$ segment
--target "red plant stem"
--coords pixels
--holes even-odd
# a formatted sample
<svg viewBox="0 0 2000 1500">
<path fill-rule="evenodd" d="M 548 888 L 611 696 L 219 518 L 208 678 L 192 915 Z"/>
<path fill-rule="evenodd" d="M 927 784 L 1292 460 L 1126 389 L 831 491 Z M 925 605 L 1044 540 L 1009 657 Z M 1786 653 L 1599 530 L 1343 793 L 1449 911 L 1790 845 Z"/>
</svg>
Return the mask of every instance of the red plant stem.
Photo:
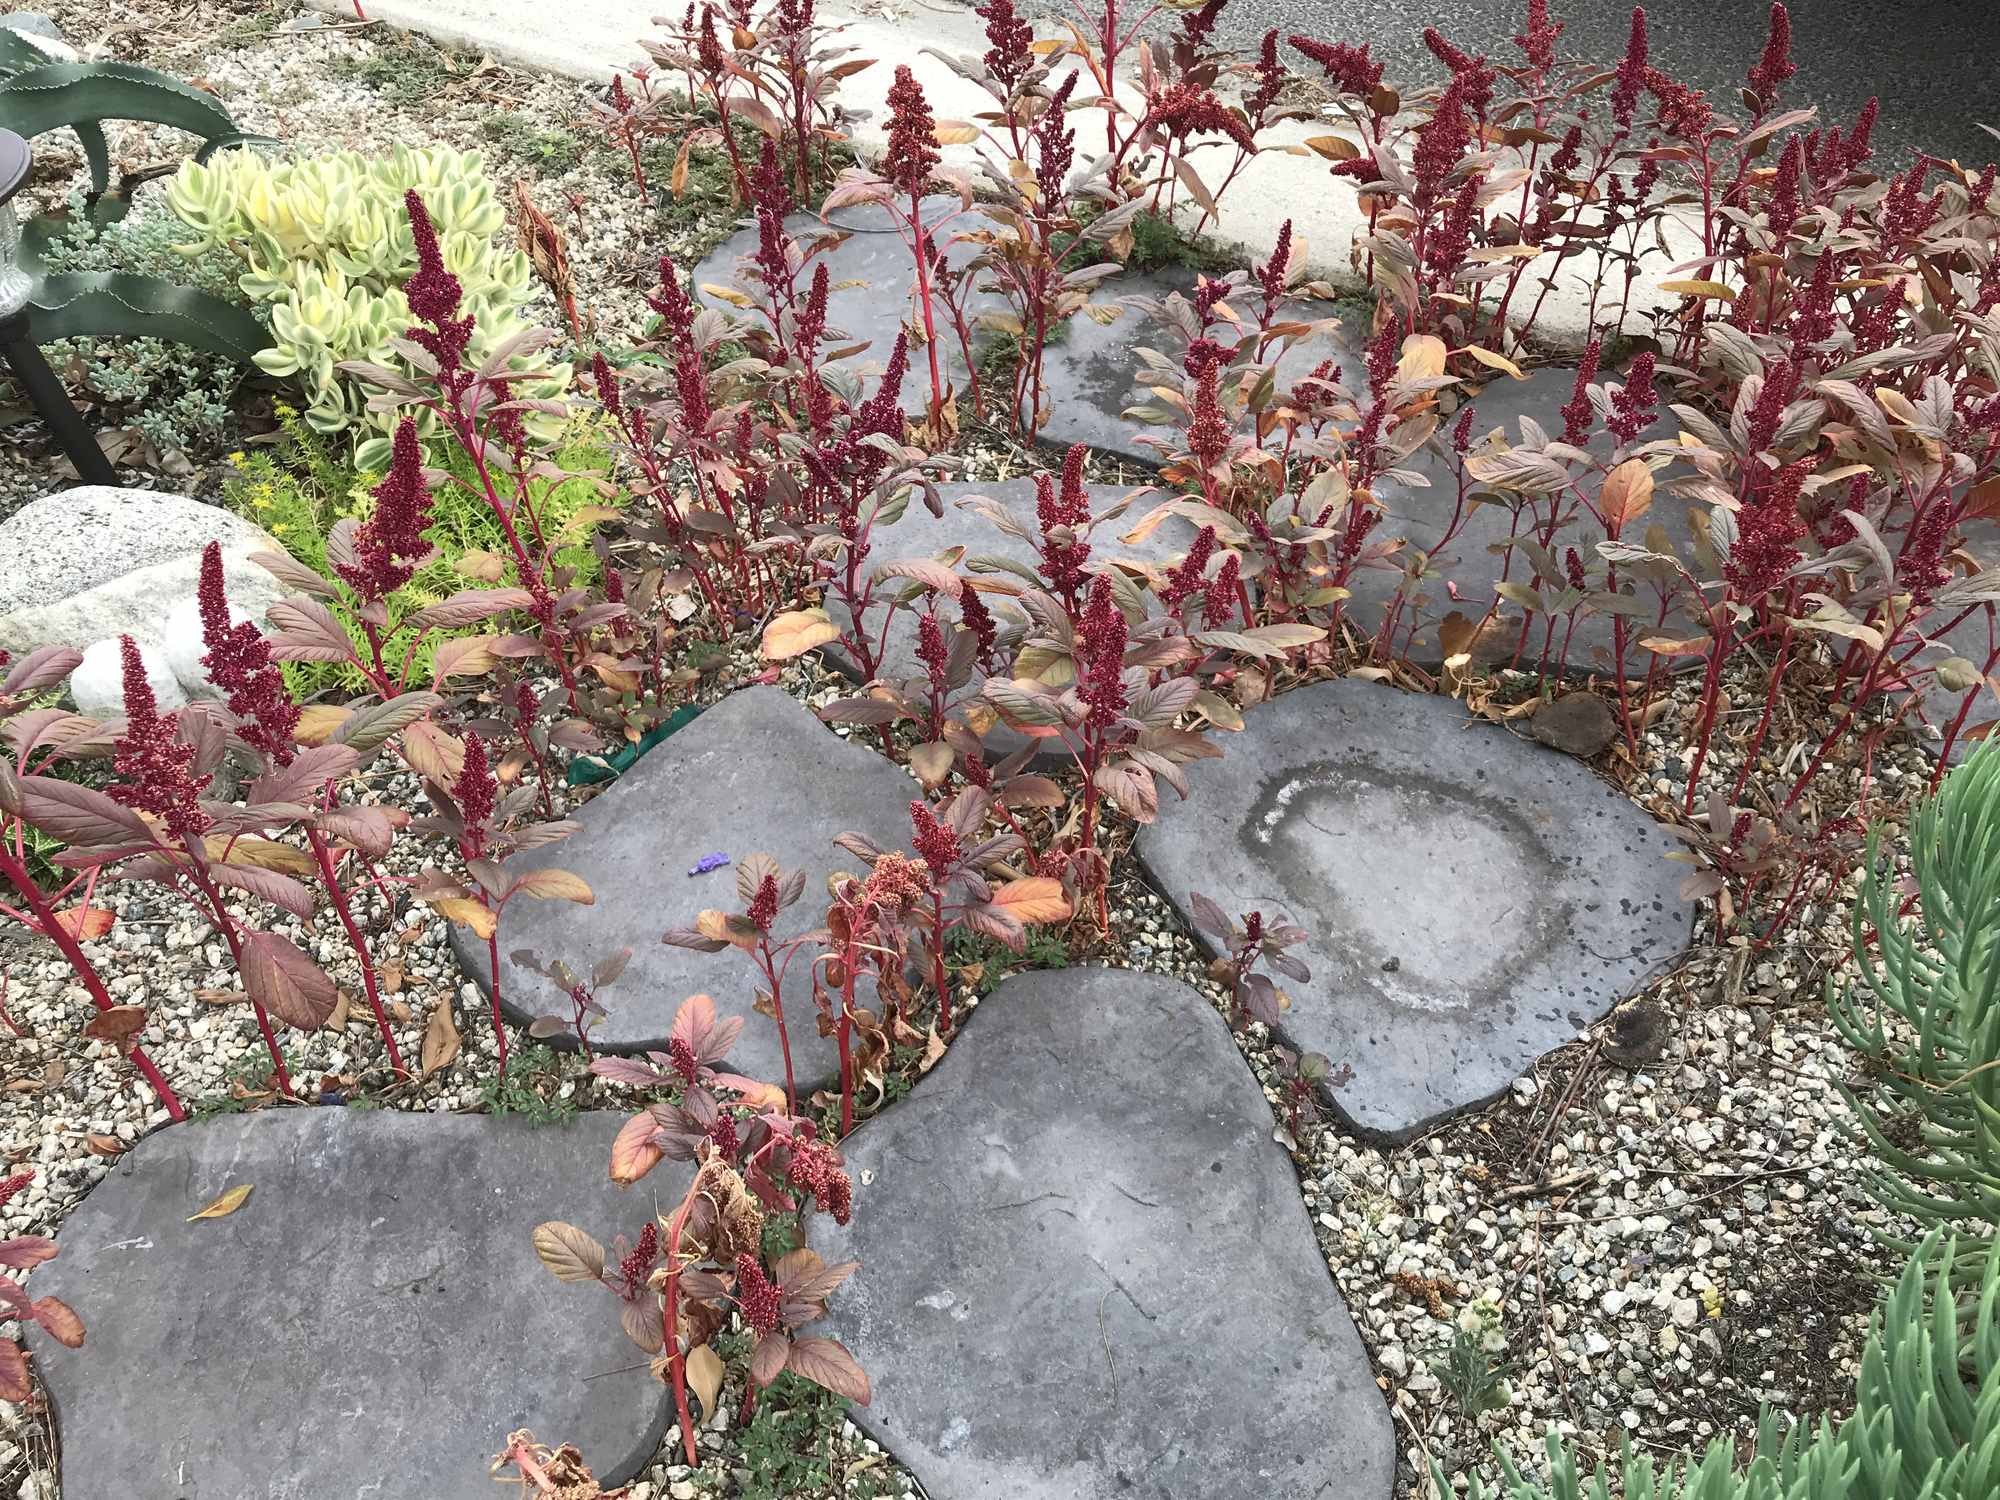
<svg viewBox="0 0 2000 1500">
<path fill-rule="evenodd" d="M 1696 723 L 1696 753 L 1690 766 L 1683 808 L 1684 815 L 1692 816 L 1697 787 L 1715 725 L 1722 663 L 1730 649 L 1729 635 L 1731 631 L 1725 616 L 1711 646 Z"/>
<path fill-rule="evenodd" d="M 674 1394 L 685 1458 L 690 1467 L 697 1463 L 693 1419 L 687 1400 L 685 1360 L 678 1333 L 679 1265 L 680 1240 L 693 1202 L 691 1193 L 684 1198 L 668 1229 L 665 1248 L 667 1269 L 663 1300 L 662 1329 L 669 1360 L 669 1382 Z"/>
<path fill-rule="evenodd" d="M 1788 621 L 1783 628 L 1778 649 L 1771 671 L 1771 680 L 1759 722 L 1745 753 L 1731 796 L 1732 801 L 1741 800 L 1751 768 L 1769 731 L 1780 690 L 1792 635 Z"/>
<path fill-rule="evenodd" d="M 911 190 L 910 221 L 913 235 L 917 286 L 924 324 L 932 397 L 929 416 L 934 429 L 943 405 L 943 387 L 937 355 L 937 344 L 930 291 L 928 241 L 923 228 L 921 202 L 922 183 L 916 183 Z"/>
<path fill-rule="evenodd" d="M 637 193 L 642 202 L 648 197 L 648 185 L 645 170 L 630 121 L 621 121 L 620 134 L 631 161 Z"/>
<path fill-rule="evenodd" d="M 507 1461 L 513 1464 L 525 1479 L 533 1483 L 545 1495 L 556 1494 L 556 1488 L 525 1442 L 517 1441 L 510 1446 L 507 1455 Z"/>
<path fill-rule="evenodd" d="M 939 1027 L 941 1035 L 949 1036 L 953 1028 L 951 1002 L 944 960 L 944 935 L 946 930 L 942 892 L 932 889 L 933 924 L 931 938 L 932 976 L 934 988 L 937 992 L 940 1018 Z"/>
<path fill-rule="evenodd" d="M 747 203 L 752 200 L 751 181 L 733 137 L 726 97 L 725 87 L 720 80 L 710 79 L 708 85 L 718 113 L 721 138 L 732 165 L 735 191 L 739 202 Z"/>
<path fill-rule="evenodd" d="M 116 1005 L 77 938 L 64 926 L 49 900 L 20 861 L 10 852 L 0 852 L 0 871 L 18 891 L 34 919 L 34 926 L 53 942 L 85 988 L 98 1011 L 112 1011 Z M 127 1055 L 176 1123 L 185 1119 L 185 1112 L 174 1090 L 145 1052 L 135 1044 Z"/>
<path fill-rule="evenodd" d="M 361 967 L 364 989 L 393 1069 L 399 1075 L 407 1075 L 388 1017 L 379 995 L 374 966 L 366 939 L 353 916 L 329 847 L 323 835 L 309 822 L 304 825 L 306 836 L 320 870 L 323 881 Z"/>
<path fill-rule="evenodd" d="M 242 948 L 234 923 L 227 913 L 219 892 L 208 875 L 194 840 L 189 839 L 189 874 L 206 897 L 218 927 L 230 949 L 240 976 L 245 970 Z M 266 1008 L 253 997 L 251 1004 L 261 1034 L 273 1062 L 275 1079 L 282 1094 L 296 1097 Z"/>
<path fill-rule="evenodd" d="M 837 1023 L 837 1042 L 839 1054 L 842 1098 L 842 1136 L 852 1133 L 854 1088 L 850 1043 L 851 1021 L 854 1008 L 855 966 L 855 945 L 850 941 L 843 963 L 844 976 L 842 996 L 842 1010 Z"/>
<path fill-rule="evenodd" d="M 497 911 L 494 931 L 487 938 L 490 974 L 489 1000 L 491 1021 L 496 1043 L 499 1076 L 504 1079 L 507 1069 L 509 1053 L 501 1007 L 501 973 L 497 937 Z M 448 995 L 442 1003 L 450 1004 Z M 480 900 L 485 904 L 483 893 Z"/>
<path fill-rule="evenodd" d="M 775 1021 L 779 1029 L 785 1076 L 787 1114 L 796 1114 L 796 1091 L 792 1056 L 782 1002 L 782 984 L 767 935 L 760 938 L 759 959 L 770 987 Z"/>
</svg>

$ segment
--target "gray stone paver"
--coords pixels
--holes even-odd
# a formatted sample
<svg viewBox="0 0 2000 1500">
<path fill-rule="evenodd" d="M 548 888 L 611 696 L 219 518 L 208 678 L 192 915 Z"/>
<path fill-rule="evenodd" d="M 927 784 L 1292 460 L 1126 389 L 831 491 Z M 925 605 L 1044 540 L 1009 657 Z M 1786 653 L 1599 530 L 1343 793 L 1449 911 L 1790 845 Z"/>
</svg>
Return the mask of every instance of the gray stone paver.
<svg viewBox="0 0 2000 1500">
<path fill-rule="evenodd" d="M 993 500 L 1032 534 L 1036 528 L 1037 481 L 1030 477 L 983 483 L 958 483 L 938 486 L 945 515 L 936 517 L 916 498 L 894 524 L 871 533 L 870 570 L 888 561 L 930 558 L 956 546 L 966 549 L 962 573 L 1027 586 L 1017 575 L 980 566 L 982 559 L 1004 559 L 1034 569 L 1036 553 L 1027 541 L 1010 534 L 964 503 L 977 496 Z M 1168 564 L 1184 553 L 1196 529 L 1176 516 L 1166 521 L 1138 543 L 1127 545 L 1118 540 L 1157 504 L 1170 497 L 1169 492 L 1138 485 L 1087 485 L 1093 514 L 1105 512 L 1129 496 L 1136 497 L 1118 516 L 1090 532 L 1090 572 L 1121 559 L 1151 564 Z M 896 679 L 923 675 L 925 669 L 916 657 L 917 611 L 898 609 L 883 637 L 879 612 L 872 617 L 872 632 L 883 643 L 881 675 Z M 986 595 L 986 603 L 1001 626 L 1026 619 L 1018 605 L 1003 595 Z M 856 667 L 841 648 L 829 647 L 829 655 L 850 675 Z M 850 616 L 830 594 L 828 610 L 844 627 Z M 956 624 L 957 608 L 947 601 L 939 607 L 943 619 Z"/>
<path fill-rule="evenodd" d="M 508 870 L 553 867 L 575 872 L 593 888 L 594 905 L 518 899 L 506 906 L 499 925 L 503 1009 L 520 1021 L 554 1010 L 568 1014 L 552 982 L 511 960 L 512 952 L 530 949 L 545 962 L 561 958 L 579 973 L 623 947 L 634 949 L 629 969 L 602 997 L 610 1014 L 592 1033 L 592 1046 L 614 1050 L 664 1047 L 675 1011 L 689 994 L 708 993 L 722 1015 L 743 1015 L 748 1021 L 730 1059 L 731 1070 L 780 1084 L 784 1076 L 778 1027 L 751 1010 L 758 977 L 750 957 L 731 947 L 712 955 L 660 943 L 665 930 L 693 925 L 701 909 L 742 910 L 734 863 L 698 877 L 687 874 L 705 855 L 721 851 L 737 862 L 755 851 L 771 854 L 784 869 L 805 869 L 805 895 L 781 913 L 773 933 L 778 942 L 822 923 L 827 875 L 857 864 L 831 842 L 841 831 L 860 830 L 887 847 L 905 847 L 909 836 L 908 802 L 919 790 L 907 773 L 872 750 L 842 740 L 779 687 L 740 689 L 641 758 L 617 783 L 579 810 L 580 833 L 509 861 Z M 807 983 L 794 965 L 787 1016 L 797 1081 L 801 1090 L 831 1080 L 838 1070 L 835 1043 L 818 1035 Z M 466 973 L 484 988 L 489 970 L 486 944 L 454 925 L 453 946 Z"/>
<path fill-rule="evenodd" d="M 824 257 L 829 272 L 828 333 L 821 352 L 865 341 L 869 347 L 837 366 L 866 377 L 868 393 L 890 357 L 899 328 L 910 328 L 909 372 L 902 387 L 904 409 L 920 412 L 929 396 L 928 358 L 919 340 L 924 325 L 915 292 L 912 257 L 886 211 L 877 205 L 855 204 L 836 210 L 824 221 L 815 213 L 797 212 L 786 219 L 786 231 L 801 242 L 844 232 L 848 238 Z M 738 230 L 695 266 L 692 277 L 697 291 L 702 284 L 744 288 L 738 265 L 757 250 L 757 232 L 752 225 Z M 968 394 L 965 361 L 945 303 L 934 294 L 932 311 L 941 371 L 962 398 Z M 926 223 L 939 223 L 947 213 L 956 215 L 942 232 L 943 239 L 989 226 L 977 209 L 961 213 L 957 197 L 940 195 L 925 200 Z M 1005 305 L 997 294 L 972 292 L 967 307 L 967 322 L 977 335 L 974 316 Z M 960 241 L 946 250 L 951 265 L 960 267 L 977 253 L 974 246 Z M 761 315 L 745 311 L 737 314 L 763 327 Z M 810 266 L 801 278 L 801 296 L 812 279 Z"/>
<path fill-rule="evenodd" d="M 1080 442 L 1099 450 L 1151 464 L 1161 462 L 1161 450 L 1138 439 L 1172 437 L 1172 429 L 1125 418 L 1126 409 L 1157 403 L 1138 378 L 1142 367 L 1137 349 L 1148 346 L 1177 362 L 1186 348 L 1181 338 L 1127 300 L 1136 297 L 1163 299 L 1171 292 L 1190 292 L 1197 273 L 1183 269 L 1123 272 L 1100 282 L 1092 301 L 1119 310 L 1119 317 L 1105 325 L 1079 313 L 1045 346 L 1044 367 L 1049 417 L 1039 436 L 1058 447 Z M 1363 334 L 1346 322 L 1346 310 L 1336 304 L 1312 301 L 1285 309 L 1286 321 L 1313 322 L 1338 321 L 1342 324 L 1297 340 L 1278 360 L 1277 383 L 1284 390 L 1327 360 L 1336 361 L 1339 380 L 1351 390 L 1365 389 Z M 1248 316 L 1254 308 L 1241 297 L 1231 304 Z"/>
<path fill-rule="evenodd" d="M 1355 1077 L 1333 1100 L 1352 1124 L 1368 1133 L 1401 1138 L 1452 1112 L 1493 1098 L 1541 1054 L 1570 1039 L 1680 952 L 1691 936 L 1690 908 L 1676 898 L 1680 868 L 1662 857 L 1677 846 L 1638 809 L 1576 761 L 1493 725 L 1471 723 L 1457 702 L 1349 679 L 1295 690 L 1257 708 L 1188 802 L 1162 808 L 1160 822 L 1139 831 L 1137 853 L 1162 891 L 1186 916 L 1192 890 L 1213 898 L 1229 913 L 1287 914 L 1310 934 L 1297 952 L 1313 971 L 1309 983 L 1278 982 L 1295 998 L 1282 1029 L 1298 1045 L 1352 1065 Z"/>
<path fill-rule="evenodd" d="M 933 1075 L 844 1146 L 856 1183 L 853 1223 L 845 1232 L 816 1217 L 810 1237 L 828 1260 L 859 1258 L 863 1266 L 831 1302 L 829 1327 L 872 1373 L 873 1403 L 851 1415 L 921 1479 L 932 1500 L 1264 1500 L 1277 1496 L 1386 1500 L 1394 1477 L 1392 1427 L 1355 1329 L 1328 1276 L 1286 1156 L 1271 1140 L 1272 1113 L 1211 1005 L 1182 983 L 1130 971 L 1084 968 L 1016 976 L 984 1000 Z"/>
<path fill-rule="evenodd" d="M 574 1441 L 607 1484 L 630 1478 L 657 1449 L 671 1407 L 619 1325 L 617 1298 L 590 1284 L 560 1284 L 535 1256 L 530 1234 L 542 1219 L 568 1219 L 609 1246 L 617 1230 L 636 1235 L 651 1203 L 614 1188 L 604 1169 L 622 1115 L 590 1114 L 563 1128 L 473 1116 L 323 1108 L 265 1111 L 176 1126 L 141 1141 L 66 1219 L 58 1256 L 33 1277 L 34 1294 L 62 1296 L 85 1320 L 87 1343 L 73 1352 L 42 1339 L 36 1349 L 61 1421 L 66 1500 L 137 1500 L 142 1497 L 368 1500 L 390 1494 L 436 1500 L 482 1500 L 496 1493 L 487 1466 L 511 1430 L 528 1426 L 545 1442 Z M 189 1224 L 189 1216 L 241 1183 L 253 1188 L 243 1207 L 226 1217 Z"/>
</svg>

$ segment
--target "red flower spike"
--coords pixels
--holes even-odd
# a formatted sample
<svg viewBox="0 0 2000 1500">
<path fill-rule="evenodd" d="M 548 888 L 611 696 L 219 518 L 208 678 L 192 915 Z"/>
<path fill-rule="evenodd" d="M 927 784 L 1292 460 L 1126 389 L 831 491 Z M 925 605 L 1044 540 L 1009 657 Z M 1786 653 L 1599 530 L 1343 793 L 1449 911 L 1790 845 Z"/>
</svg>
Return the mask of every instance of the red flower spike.
<svg viewBox="0 0 2000 1500">
<path fill-rule="evenodd" d="M 1606 425 L 1623 442 L 1631 442 L 1653 421 L 1657 405 L 1657 394 L 1654 388 L 1656 357 L 1650 350 L 1637 355 L 1627 371 L 1624 385 L 1611 393 L 1612 414 Z"/>
<path fill-rule="evenodd" d="M 1222 565 L 1215 576 L 1206 586 L 1203 610 L 1203 626 L 1210 629 L 1221 628 L 1234 624 L 1238 616 L 1240 577 L 1240 565 L 1238 556 L 1234 551 L 1225 555 Z"/>
<path fill-rule="evenodd" d="M 1811 460 L 1782 467 L 1756 498 L 1738 513 L 1738 535 L 1724 568 L 1725 578 L 1739 599 L 1758 599 L 1779 585 L 1803 556 L 1794 544 L 1808 533 L 1797 509 L 1803 483 L 1813 466 Z"/>
<path fill-rule="evenodd" d="M 391 466 L 373 491 L 375 507 L 368 520 L 357 529 L 354 538 L 354 564 L 335 568 L 339 576 L 366 601 L 380 601 L 410 581 L 417 562 L 431 552 L 422 534 L 432 524 L 430 491 L 424 480 L 422 454 L 414 421 L 406 418 L 400 422 L 393 437 Z"/>
<path fill-rule="evenodd" d="M 1512 39 L 1534 69 L 1545 72 L 1552 68 L 1555 62 L 1555 46 L 1565 27 L 1565 23 L 1550 21 L 1548 0 L 1529 0 L 1526 30 Z"/>
<path fill-rule="evenodd" d="M 1155 98 L 1142 123 L 1160 130 L 1170 137 L 1180 139 L 1195 135 L 1224 135 L 1245 151 L 1255 151 L 1255 140 L 1245 122 L 1230 110 L 1210 91 L 1185 82 L 1176 82 Z"/>
<path fill-rule="evenodd" d="M 1079 693 L 1089 710 L 1087 724 L 1101 731 L 1112 728 L 1125 711 L 1128 702 L 1123 682 L 1123 659 L 1128 639 L 1128 626 L 1113 597 L 1109 580 L 1101 574 L 1094 578 L 1079 630 Z"/>
<path fill-rule="evenodd" d="M 948 666 L 950 651 L 941 622 L 933 608 L 925 611 L 918 619 L 918 638 L 916 653 L 919 660 L 925 667 L 933 691 L 941 695 L 948 691 Z"/>
<path fill-rule="evenodd" d="M 1638 100 L 1646 85 L 1649 51 L 1646 16 L 1643 8 L 1635 8 L 1632 13 L 1627 49 L 1617 69 L 1610 101 L 1614 120 L 1621 127 L 1629 128 L 1632 123 Z"/>
<path fill-rule="evenodd" d="M 1564 441 L 1572 445 L 1581 445 L 1587 440 L 1594 418 L 1594 409 L 1589 394 L 1589 387 L 1598 374 L 1601 340 L 1593 339 L 1586 346 L 1576 374 L 1571 401 L 1560 409 L 1564 420 Z"/>
<path fill-rule="evenodd" d="M 766 874 L 761 881 L 748 910 L 748 919 L 760 933 L 768 934 L 775 921 L 779 908 L 780 891 L 775 875 Z"/>
<path fill-rule="evenodd" d="M 907 65 L 899 65 L 887 99 L 891 116 L 887 148 L 881 160 L 881 174 L 908 196 L 921 197 L 941 159 L 935 143 L 935 120 L 922 89 Z"/>
<path fill-rule="evenodd" d="M 672 1037 L 669 1041 L 667 1050 L 670 1062 L 685 1084 L 693 1085 L 698 1075 L 698 1061 L 689 1043 L 683 1037 Z"/>
<path fill-rule="evenodd" d="M 1288 38 L 1291 47 L 1321 67 L 1325 77 L 1343 93 L 1366 97 L 1380 85 L 1385 65 L 1371 58 L 1369 44 L 1355 47 L 1347 43 L 1328 43 L 1295 34 Z"/>
<path fill-rule="evenodd" d="M 114 801 L 161 818 L 178 839 L 198 837 L 214 825 L 197 801 L 211 779 L 190 774 L 195 748 L 176 739 L 177 715 L 160 713 L 137 643 L 129 635 L 120 637 L 123 698 L 126 714 L 126 730 L 114 743 L 114 770 L 124 781 L 107 789 Z"/>
<path fill-rule="evenodd" d="M 1030 50 L 1033 38 L 1031 24 L 1017 17 L 1012 0 L 989 0 L 974 12 L 984 21 L 984 31 L 989 47 L 982 60 L 1010 97 L 1015 92 L 1035 61 Z"/>
<path fill-rule="evenodd" d="M 974 635 L 980 657 L 985 657 L 993 651 L 997 638 L 997 624 L 978 592 L 969 585 L 962 589 L 958 600 L 962 622 Z"/>
<path fill-rule="evenodd" d="M 467 731 L 464 737 L 464 758 L 462 767 L 453 784 L 452 795 L 459 808 L 468 832 L 477 836 L 494 815 L 497 797 L 497 782 L 491 770 L 485 741 L 476 731 Z"/>
<path fill-rule="evenodd" d="M 752 1329 L 761 1334 L 772 1333 L 778 1327 L 781 1301 L 778 1289 L 770 1281 L 758 1260 L 746 1251 L 737 1257 L 735 1298 L 744 1320 Z"/>
<path fill-rule="evenodd" d="M 1261 122 L 1265 114 L 1277 100 L 1287 81 L 1287 73 L 1278 55 L 1279 33 L 1275 27 L 1265 33 L 1260 45 L 1259 58 L 1255 66 L 1258 82 L 1245 99 L 1245 112 L 1253 122 Z"/>
<path fill-rule="evenodd" d="M 831 1147 L 816 1140 L 801 1139 L 795 1142 L 792 1156 L 787 1169 L 787 1177 L 792 1185 L 810 1194 L 817 1206 L 832 1216 L 839 1225 L 845 1226 L 850 1220 L 852 1183 L 842 1166 L 838 1153 Z"/>
<path fill-rule="evenodd" d="M 912 843 L 932 875 L 934 882 L 945 880 L 963 859 L 963 848 L 958 836 L 952 829 L 940 821 L 925 803 L 913 799 L 908 806 L 914 831 Z"/>
<path fill-rule="evenodd" d="M 1187 438 L 1190 450 L 1205 469 L 1213 468 L 1229 451 L 1230 429 L 1219 404 L 1215 363 L 1204 362 L 1199 374 Z"/>
<path fill-rule="evenodd" d="M 628 1296 L 636 1296 L 644 1287 L 658 1254 L 658 1227 L 656 1221 L 649 1221 L 642 1231 L 635 1247 L 620 1263 L 620 1274 Z"/>
<path fill-rule="evenodd" d="M 1784 4 L 1775 0 L 1771 6 L 1766 44 L 1759 61 L 1752 67 L 1747 76 L 1750 87 L 1758 96 L 1761 105 L 1767 109 L 1774 98 L 1777 87 L 1798 72 L 1790 57 L 1791 26 L 1788 12 Z"/>
<path fill-rule="evenodd" d="M 238 733 L 244 742 L 280 766 L 289 765 L 295 755 L 293 737 L 301 716 L 285 685 L 282 671 L 272 657 L 270 646 L 255 624 L 247 620 L 231 625 L 219 542 L 210 541 L 202 555 L 198 588 L 198 604 L 206 650 L 202 660 L 212 684 L 224 694 L 227 706 L 238 721 Z"/>
<path fill-rule="evenodd" d="M 1171 570 L 1159 596 L 1163 607 L 1173 613 L 1190 594 L 1203 586 L 1205 572 L 1216 543 L 1216 534 L 1212 526 L 1203 526 L 1181 563 Z"/>
</svg>

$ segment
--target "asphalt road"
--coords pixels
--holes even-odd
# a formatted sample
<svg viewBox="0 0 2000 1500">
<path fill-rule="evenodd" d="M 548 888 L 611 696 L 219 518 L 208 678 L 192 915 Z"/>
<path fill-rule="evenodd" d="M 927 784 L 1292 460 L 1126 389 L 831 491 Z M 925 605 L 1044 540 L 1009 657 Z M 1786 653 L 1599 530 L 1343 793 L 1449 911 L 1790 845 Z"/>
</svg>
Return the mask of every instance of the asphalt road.
<svg viewBox="0 0 2000 1500">
<path fill-rule="evenodd" d="M 1849 121 L 1871 94 L 1881 97 L 1881 118 L 1874 136 L 1878 161 L 1905 161 L 1916 149 L 1978 165 L 2000 158 L 2000 143 L 1978 126 L 2000 124 L 2000 0 L 1790 0 L 1797 73 L 1787 86 L 1787 99 L 1818 104 L 1824 120 Z M 1422 28 L 1433 24 L 1458 46 L 1518 59 L 1509 38 L 1523 27 L 1525 0 L 1230 0 L 1220 30 L 1240 45 L 1254 45 L 1271 26 L 1332 41 L 1366 42 L 1388 63 L 1390 80 L 1439 80 L 1443 72 L 1421 44 Z M 1768 0 L 1653 0 L 1646 5 L 1654 64 L 1708 92 L 1733 112 L 1743 77 L 1760 54 L 1767 28 Z M 1554 16 L 1568 24 L 1558 47 L 1561 55 L 1613 62 L 1623 53 L 1633 0 L 1551 0 Z M 1095 0 L 1077 0 L 1088 11 Z"/>
</svg>

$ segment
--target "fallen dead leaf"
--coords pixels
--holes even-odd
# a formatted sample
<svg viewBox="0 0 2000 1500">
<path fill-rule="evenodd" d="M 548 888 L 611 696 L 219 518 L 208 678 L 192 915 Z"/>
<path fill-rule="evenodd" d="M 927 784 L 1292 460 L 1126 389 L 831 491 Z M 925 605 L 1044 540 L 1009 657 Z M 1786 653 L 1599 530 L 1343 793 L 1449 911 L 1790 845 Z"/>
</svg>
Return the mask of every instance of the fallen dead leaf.
<svg viewBox="0 0 2000 1500">
<path fill-rule="evenodd" d="M 93 1133 L 86 1136 L 86 1146 L 93 1154 L 106 1158 L 114 1158 L 122 1154 L 127 1147 L 117 1137 L 105 1134 Z"/>
<path fill-rule="evenodd" d="M 704 1418 L 715 1410 L 724 1377 L 724 1363 L 706 1342 L 689 1351 L 684 1362 L 685 1377 L 688 1387 L 696 1392 L 700 1399 Z"/>
<path fill-rule="evenodd" d="M 145 1026 L 147 1013 L 143 1006 L 122 1005 L 95 1012 L 83 1028 L 82 1035 L 88 1039 L 108 1041 L 122 1047 Z"/>
<path fill-rule="evenodd" d="M 420 1064 L 423 1075 L 429 1076 L 450 1063 L 460 1051 L 462 1040 L 447 997 L 436 1006 L 426 1027 L 420 1053 Z"/>
<path fill-rule="evenodd" d="M 239 1210 L 249 1198 L 253 1190 L 253 1184 L 240 1184 L 227 1190 L 189 1218 L 187 1222 L 225 1217 Z"/>
</svg>

